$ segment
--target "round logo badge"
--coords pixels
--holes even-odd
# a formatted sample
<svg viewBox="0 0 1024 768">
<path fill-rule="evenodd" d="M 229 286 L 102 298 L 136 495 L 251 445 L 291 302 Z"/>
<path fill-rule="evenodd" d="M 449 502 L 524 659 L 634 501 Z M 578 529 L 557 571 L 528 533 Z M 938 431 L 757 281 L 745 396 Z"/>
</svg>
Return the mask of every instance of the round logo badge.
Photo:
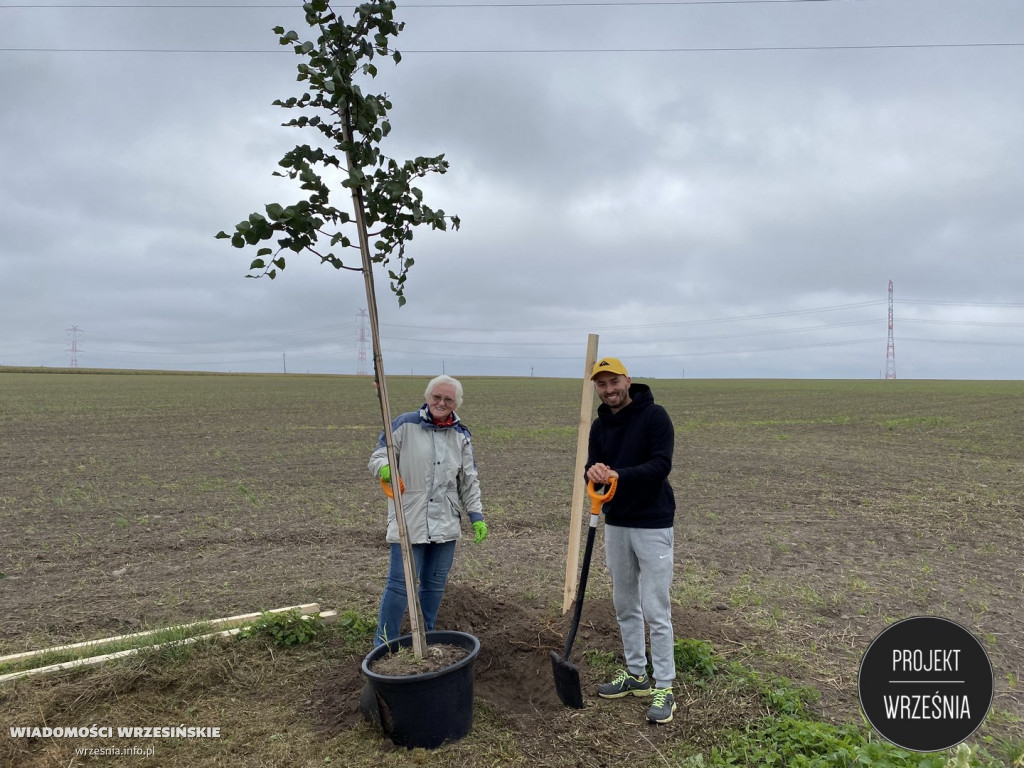
<svg viewBox="0 0 1024 768">
<path fill-rule="evenodd" d="M 978 640 L 965 628 L 950 620 L 934 617 L 914 617 L 892 624 L 875 638 L 863 656 L 858 673 L 858 690 L 861 706 L 869 722 L 880 735 L 897 746 L 910 751 L 929 752 L 946 750 L 969 738 L 983 722 L 991 706 L 994 692 L 994 672 L 988 655 Z"/>
</svg>

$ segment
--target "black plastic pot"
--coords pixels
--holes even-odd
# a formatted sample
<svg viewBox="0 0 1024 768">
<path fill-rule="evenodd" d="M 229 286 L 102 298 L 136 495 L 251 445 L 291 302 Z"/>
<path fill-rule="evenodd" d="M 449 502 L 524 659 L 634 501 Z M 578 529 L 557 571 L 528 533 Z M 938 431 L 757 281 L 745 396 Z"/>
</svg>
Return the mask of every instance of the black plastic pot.
<svg viewBox="0 0 1024 768">
<path fill-rule="evenodd" d="M 411 748 L 435 748 L 447 741 L 455 741 L 467 735 L 472 728 L 474 663 L 481 647 L 476 636 L 456 631 L 432 631 L 426 633 L 427 645 L 444 644 L 464 648 L 469 654 L 455 664 L 436 671 L 406 676 L 381 675 L 370 670 L 371 663 L 387 654 L 412 645 L 412 635 L 404 635 L 371 651 L 362 661 L 362 672 L 368 680 L 359 705 L 365 718 L 378 724 L 395 745 Z"/>
</svg>

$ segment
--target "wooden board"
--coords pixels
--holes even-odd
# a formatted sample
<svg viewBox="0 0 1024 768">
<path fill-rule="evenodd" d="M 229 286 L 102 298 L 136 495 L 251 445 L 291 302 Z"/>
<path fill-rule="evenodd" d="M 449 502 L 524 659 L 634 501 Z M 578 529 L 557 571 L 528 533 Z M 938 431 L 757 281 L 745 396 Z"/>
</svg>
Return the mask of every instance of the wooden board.
<svg viewBox="0 0 1024 768">
<path fill-rule="evenodd" d="M 580 551 L 580 534 L 584 512 L 586 492 L 586 484 L 583 475 L 586 462 L 589 439 L 589 432 L 592 420 L 594 391 L 590 376 L 597 359 L 598 335 L 591 333 L 588 337 L 578 429 L 575 466 L 569 530 L 569 539 L 562 609 L 564 615 L 569 609 L 575 597 L 578 583 L 578 571 Z"/>
<path fill-rule="evenodd" d="M 0 664 L 11 663 L 53 652 L 59 652 L 105 645 L 117 642 L 138 640 L 169 630 L 188 629 L 198 626 L 207 625 L 224 629 L 238 626 L 258 619 L 263 613 L 257 612 L 205 621 L 189 623 L 151 630 L 41 649 L 33 651 L 22 652 L 0 657 Z M 319 612 L 320 608 L 316 602 L 274 609 L 265 613 L 282 613 L 297 610 L 302 616 Z"/>
<path fill-rule="evenodd" d="M 154 650 L 172 644 L 186 645 L 218 638 L 227 639 L 239 634 L 244 628 L 244 624 L 229 629 L 188 638 L 134 648 L 103 655 L 78 659 L 51 665 L 0 675 L 0 684 L 20 678 L 82 667 L 97 666 L 113 660 L 123 658 L 149 650 Z M 337 620 L 337 613 L 333 611 L 327 611 L 320 614 L 320 620 L 327 625 Z M 309 614 L 303 614 L 302 618 L 309 618 Z M 252 614 L 258 619 L 262 614 Z M 291 609 L 277 609 L 277 611 Z"/>
</svg>

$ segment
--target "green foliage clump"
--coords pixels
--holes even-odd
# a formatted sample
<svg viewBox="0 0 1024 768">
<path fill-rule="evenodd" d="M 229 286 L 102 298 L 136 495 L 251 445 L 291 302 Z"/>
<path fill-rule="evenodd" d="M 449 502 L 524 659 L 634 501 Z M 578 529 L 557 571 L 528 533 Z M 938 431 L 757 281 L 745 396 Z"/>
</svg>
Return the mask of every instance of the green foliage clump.
<svg viewBox="0 0 1024 768">
<path fill-rule="evenodd" d="M 325 626 L 318 613 L 303 616 L 298 610 L 271 613 L 265 612 L 253 623 L 242 628 L 239 633 L 239 638 L 248 638 L 260 636 L 270 639 L 277 647 L 288 647 L 307 644 L 324 632 Z"/>
<path fill-rule="evenodd" d="M 684 671 L 699 678 L 698 685 L 703 684 L 703 680 L 714 676 L 719 671 L 720 661 L 715 654 L 713 646 L 710 642 L 687 638 L 676 639 L 674 646 L 674 658 L 677 669 Z"/>
<path fill-rule="evenodd" d="M 719 744 L 712 748 L 706 765 L 716 768 L 728 766 L 783 766 L 791 768 L 1000 768 L 1004 763 L 992 757 L 985 749 L 962 744 L 952 752 L 920 753 L 910 752 L 875 738 L 873 734 L 849 723 L 836 725 L 818 720 L 807 710 L 821 695 L 809 687 L 795 686 L 784 677 L 767 678 L 756 672 L 732 664 L 731 672 L 741 674 L 747 683 L 755 685 L 770 714 L 741 729 L 729 730 L 721 735 Z"/>
<path fill-rule="evenodd" d="M 618 658 L 614 652 L 591 649 L 584 651 L 583 655 L 589 666 L 596 670 L 600 671 L 604 674 L 611 674 L 619 665 Z"/>
<path fill-rule="evenodd" d="M 772 684 L 767 686 L 762 690 L 762 697 L 770 710 L 776 712 L 789 715 L 802 715 L 806 713 L 808 706 L 815 704 L 820 698 L 820 692 L 806 686 L 795 687 L 785 678 L 780 678 Z"/>
<path fill-rule="evenodd" d="M 376 618 L 368 618 L 351 608 L 340 615 L 334 629 L 339 633 L 346 648 L 356 649 L 364 645 L 373 635 L 377 626 Z"/>
<path fill-rule="evenodd" d="M 877 768 L 946 768 L 946 757 L 943 753 L 923 754 L 907 752 L 891 745 L 873 740 L 851 724 L 835 725 L 792 715 L 763 718 L 743 729 L 730 731 L 723 735 L 721 746 L 713 747 L 707 764 L 711 766 L 785 766 L 789 768 L 853 768 L 857 766 L 873 766 Z"/>
<path fill-rule="evenodd" d="M 996 768 L 1005 764 L 983 749 L 961 744 L 955 751 L 936 753 L 914 753 L 876 739 L 871 732 L 849 723 L 838 725 L 819 721 L 810 710 L 820 700 L 820 692 L 807 686 L 799 686 L 784 677 L 761 673 L 736 662 L 729 663 L 717 656 L 711 643 L 693 639 L 678 639 L 674 649 L 677 668 L 684 671 L 690 684 L 703 688 L 713 676 L 724 685 L 732 684 L 757 694 L 768 713 L 744 727 L 723 731 L 708 755 L 693 755 L 683 764 L 690 768 L 723 768 L 731 766 L 802 768 Z"/>
</svg>

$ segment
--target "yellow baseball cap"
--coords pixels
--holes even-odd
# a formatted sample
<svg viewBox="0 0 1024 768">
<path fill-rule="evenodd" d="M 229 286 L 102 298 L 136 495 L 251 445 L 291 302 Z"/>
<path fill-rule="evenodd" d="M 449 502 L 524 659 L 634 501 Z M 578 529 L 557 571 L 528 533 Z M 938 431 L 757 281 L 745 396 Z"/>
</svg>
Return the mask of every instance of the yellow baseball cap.
<svg viewBox="0 0 1024 768">
<path fill-rule="evenodd" d="M 599 373 L 607 372 L 624 376 L 628 378 L 628 373 L 626 368 L 618 358 L 610 357 L 603 357 L 596 362 L 592 370 L 591 377 L 592 381 Z"/>
</svg>

